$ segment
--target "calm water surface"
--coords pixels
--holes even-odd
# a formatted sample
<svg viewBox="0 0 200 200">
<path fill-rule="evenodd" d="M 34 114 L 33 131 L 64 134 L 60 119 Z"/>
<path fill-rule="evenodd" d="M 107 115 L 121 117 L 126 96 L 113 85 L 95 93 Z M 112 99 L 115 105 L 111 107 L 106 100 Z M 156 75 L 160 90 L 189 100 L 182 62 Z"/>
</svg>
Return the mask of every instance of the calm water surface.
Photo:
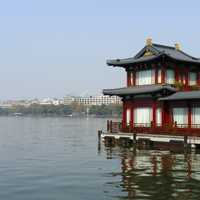
<svg viewBox="0 0 200 200">
<path fill-rule="evenodd" d="M 115 200 L 124 199 L 149 199 L 153 200 L 176 199 L 186 200 L 193 199 L 200 199 L 200 155 L 194 152 L 189 154 L 179 153 L 172 153 L 169 151 L 147 150 L 142 150 L 118 147 L 105 147 L 102 143 L 100 151 L 98 148 L 97 130 L 105 127 L 106 123 L 106 119 L 82 119 L 60 118 L 31 118 L 0 117 L 0 199 L 13 200 L 72 200 L 90 200 L 111 199 Z"/>
</svg>

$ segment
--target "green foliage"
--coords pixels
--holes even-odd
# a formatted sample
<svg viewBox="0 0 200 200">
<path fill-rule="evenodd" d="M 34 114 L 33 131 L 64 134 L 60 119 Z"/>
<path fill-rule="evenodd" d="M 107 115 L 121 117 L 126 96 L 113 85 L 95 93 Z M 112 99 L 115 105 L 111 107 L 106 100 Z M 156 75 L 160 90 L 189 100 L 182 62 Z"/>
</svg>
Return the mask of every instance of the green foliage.
<svg viewBox="0 0 200 200">
<path fill-rule="evenodd" d="M 62 105 L 54 106 L 56 105 L 45 105 L 33 104 L 27 107 L 19 105 L 11 107 L 12 108 L 1 108 L 0 111 L 0 115 L 19 113 L 21 113 L 24 115 L 68 115 L 72 114 L 72 109 L 70 106 Z"/>
<path fill-rule="evenodd" d="M 174 85 L 176 89 L 177 88 L 179 90 L 183 90 L 184 86 L 184 84 L 180 82 L 176 81 Z"/>
<path fill-rule="evenodd" d="M 91 106 L 89 113 L 90 114 L 101 116 L 104 115 L 111 115 L 109 116 L 116 115 L 121 115 L 122 111 L 122 109 L 121 105 L 117 105 L 113 104 L 114 105 L 107 105 L 95 106 Z"/>
<path fill-rule="evenodd" d="M 122 109 L 121 105 L 107 105 L 95 106 L 87 107 L 83 105 L 79 104 L 63 105 L 45 105 L 33 104 L 27 107 L 19 105 L 13 106 L 9 108 L 0 108 L 0 115 L 13 115 L 16 113 L 20 113 L 24 115 L 37 115 L 50 116 L 54 115 L 59 116 L 65 116 L 70 115 L 74 113 L 81 114 L 86 113 L 88 107 L 89 109 L 89 114 L 93 115 L 102 116 L 104 115 L 109 116 L 115 115 L 119 116 L 121 114 L 122 110 Z"/>
<path fill-rule="evenodd" d="M 199 90 L 199 86 L 197 85 L 193 85 L 189 87 L 191 88 L 189 89 L 194 90 Z"/>
</svg>

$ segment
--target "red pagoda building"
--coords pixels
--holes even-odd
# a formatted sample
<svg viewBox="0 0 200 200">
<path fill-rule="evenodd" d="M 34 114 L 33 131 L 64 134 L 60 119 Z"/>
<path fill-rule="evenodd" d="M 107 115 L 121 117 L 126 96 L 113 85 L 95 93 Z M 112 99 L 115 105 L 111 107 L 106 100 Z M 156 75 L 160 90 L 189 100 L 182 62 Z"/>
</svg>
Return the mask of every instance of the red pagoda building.
<svg viewBox="0 0 200 200">
<path fill-rule="evenodd" d="M 112 89 L 103 89 L 103 95 L 116 95 L 122 98 L 123 104 L 123 112 L 122 121 L 118 124 L 120 128 L 118 131 L 124 133 L 146 133 L 174 135 L 200 136 L 200 59 L 191 56 L 181 50 L 179 44 L 175 44 L 175 46 L 168 46 L 152 43 L 152 39 L 147 39 L 146 46 L 133 57 L 122 59 L 107 60 L 108 66 L 121 67 L 125 69 L 127 73 L 127 86 L 122 88 Z M 111 126 L 108 122 L 108 129 L 112 128 L 115 123 L 115 132 L 116 130 L 116 123 L 113 122 Z"/>
</svg>

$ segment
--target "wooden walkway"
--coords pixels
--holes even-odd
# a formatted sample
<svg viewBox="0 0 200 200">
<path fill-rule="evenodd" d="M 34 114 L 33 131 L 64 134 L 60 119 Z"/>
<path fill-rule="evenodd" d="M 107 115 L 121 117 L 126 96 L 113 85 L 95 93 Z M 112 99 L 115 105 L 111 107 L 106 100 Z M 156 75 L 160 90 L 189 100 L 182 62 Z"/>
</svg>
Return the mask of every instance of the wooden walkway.
<svg viewBox="0 0 200 200">
<path fill-rule="evenodd" d="M 133 133 L 121 133 L 123 132 L 115 133 L 111 133 L 107 132 L 99 131 L 99 137 L 104 140 L 104 139 L 108 138 L 119 139 L 128 139 L 133 141 L 134 142 L 138 141 L 139 140 L 149 141 L 156 142 L 167 142 L 165 143 L 174 142 L 182 142 L 186 144 L 195 145 L 199 145 L 200 143 L 200 137 L 190 136 L 184 136 L 164 135 L 158 134 L 160 135 L 154 134 Z"/>
</svg>

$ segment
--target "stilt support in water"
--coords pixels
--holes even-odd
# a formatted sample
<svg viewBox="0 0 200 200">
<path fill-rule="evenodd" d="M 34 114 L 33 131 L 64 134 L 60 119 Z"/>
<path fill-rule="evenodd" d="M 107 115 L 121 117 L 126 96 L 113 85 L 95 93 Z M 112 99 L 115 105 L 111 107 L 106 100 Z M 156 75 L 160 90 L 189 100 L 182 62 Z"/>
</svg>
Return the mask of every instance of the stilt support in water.
<svg viewBox="0 0 200 200">
<path fill-rule="evenodd" d="M 98 132 L 98 152 L 102 151 L 101 150 L 101 139 L 102 131 L 100 129 Z"/>
</svg>

